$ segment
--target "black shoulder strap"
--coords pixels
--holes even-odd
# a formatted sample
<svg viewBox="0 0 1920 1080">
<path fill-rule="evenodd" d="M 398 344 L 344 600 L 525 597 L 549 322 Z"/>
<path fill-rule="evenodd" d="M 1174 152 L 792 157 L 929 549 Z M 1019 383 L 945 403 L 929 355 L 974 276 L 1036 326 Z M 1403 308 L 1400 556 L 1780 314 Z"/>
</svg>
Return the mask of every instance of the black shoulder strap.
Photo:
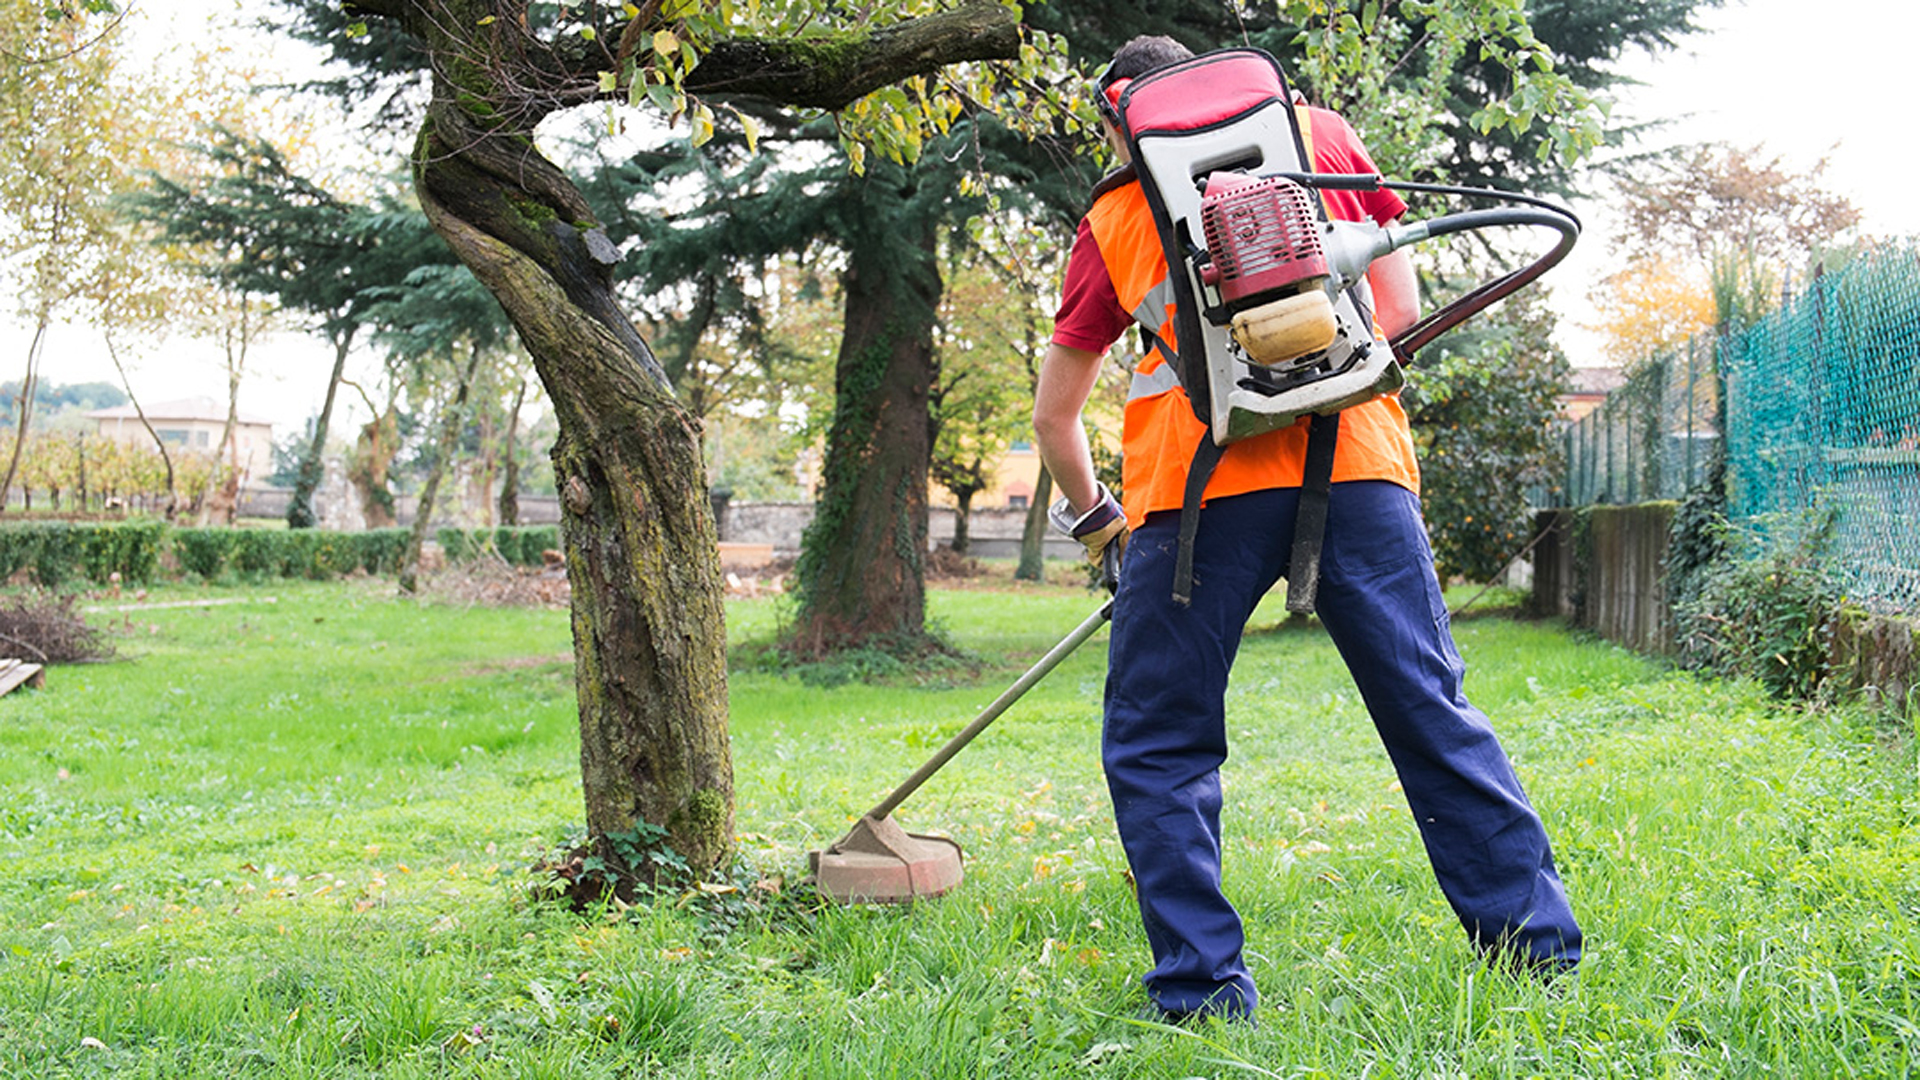
<svg viewBox="0 0 1920 1080">
<path fill-rule="evenodd" d="M 1325 416 L 1315 415 L 1310 420 L 1302 485 L 1297 506 L 1292 546 L 1287 573 L 1288 584 L 1286 606 L 1289 612 L 1307 614 L 1314 611 L 1340 417 L 1340 413 Z"/>
<path fill-rule="evenodd" d="M 1190 462 L 1179 520 L 1179 532 L 1173 588 L 1173 601 L 1181 607 L 1190 606 L 1193 582 L 1193 549 L 1199 523 L 1199 513 L 1205 488 L 1222 456 L 1223 448 L 1204 432 Z"/>
</svg>

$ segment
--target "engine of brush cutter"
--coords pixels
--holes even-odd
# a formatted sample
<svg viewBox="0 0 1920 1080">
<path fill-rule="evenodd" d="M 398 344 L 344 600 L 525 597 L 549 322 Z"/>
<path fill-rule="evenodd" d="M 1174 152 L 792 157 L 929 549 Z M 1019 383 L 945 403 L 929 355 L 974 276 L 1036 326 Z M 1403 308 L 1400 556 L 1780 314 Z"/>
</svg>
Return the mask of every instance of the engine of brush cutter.
<svg viewBox="0 0 1920 1080">
<path fill-rule="evenodd" d="M 1318 213 L 1317 196 L 1295 181 L 1282 177 L 1257 178 L 1238 173 L 1213 173 L 1202 198 L 1200 213 L 1208 260 L 1198 269 L 1202 282 L 1216 293 L 1220 304 L 1208 313 L 1217 322 L 1230 321 L 1232 338 L 1250 362 L 1284 373 L 1317 365 L 1342 336 L 1329 282 L 1334 276 L 1323 241 L 1326 227 Z"/>
</svg>

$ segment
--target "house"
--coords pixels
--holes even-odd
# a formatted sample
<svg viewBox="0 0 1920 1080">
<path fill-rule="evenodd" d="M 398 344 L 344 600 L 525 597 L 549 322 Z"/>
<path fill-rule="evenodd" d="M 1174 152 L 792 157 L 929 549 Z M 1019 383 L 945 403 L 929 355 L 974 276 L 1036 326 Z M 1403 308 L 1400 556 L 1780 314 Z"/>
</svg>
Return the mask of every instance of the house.
<svg viewBox="0 0 1920 1080">
<path fill-rule="evenodd" d="M 1558 397 L 1561 418 L 1569 422 L 1577 422 L 1599 407 L 1613 391 L 1620 389 L 1626 382 L 1622 368 L 1611 366 L 1573 367 L 1568 380 L 1568 390 Z"/>
<path fill-rule="evenodd" d="M 227 417 L 227 407 L 213 398 L 204 396 L 144 405 L 146 419 L 161 442 L 171 450 L 178 448 L 201 454 L 226 456 L 220 443 Z M 256 485 L 271 472 L 272 426 L 270 420 L 242 412 L 237 416 L 234 437 L 242 486 Z M 87 412 L 102 437 L 126 444 L 147 445 L 153 441 L 133 404 Z"/>
</svg>

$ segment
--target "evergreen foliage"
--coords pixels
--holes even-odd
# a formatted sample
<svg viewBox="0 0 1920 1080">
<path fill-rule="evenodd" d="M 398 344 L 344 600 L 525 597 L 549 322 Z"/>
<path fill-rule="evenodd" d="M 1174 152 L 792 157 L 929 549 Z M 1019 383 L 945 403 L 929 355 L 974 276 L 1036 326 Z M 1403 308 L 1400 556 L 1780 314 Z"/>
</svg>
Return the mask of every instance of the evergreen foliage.
<svg viewBox="0 0 1920 1080">
<path fill-rule="evenodd" d="M 1457 575 L 1475 581 L 1488 581 L 1529 541 L 1532 497 L 1559 475 L 1561 446 L 1552 422 L 1571 367 L 1550 338 L 1552 318 L 1536 293 L 1522 293 L 1430 346 L 1409 370 L 1409 383 L 1403 398 L 1420 452 L 1423 506 L 1437 565 L 1444 579 Z"/>
<path fill-rule="evenodd" d="M 68 409 L 89 411 L 125 405 L 130 400 L 123 389 L 111 383 L 95 382 L 72 384 L 49 383 L 35 380 L 33 412 L 37 415 L 49 415 Z M 17 416 L 21 383 L 18 379 L 0 383 L 0 423 L 10 427 Z"/>
</svg>

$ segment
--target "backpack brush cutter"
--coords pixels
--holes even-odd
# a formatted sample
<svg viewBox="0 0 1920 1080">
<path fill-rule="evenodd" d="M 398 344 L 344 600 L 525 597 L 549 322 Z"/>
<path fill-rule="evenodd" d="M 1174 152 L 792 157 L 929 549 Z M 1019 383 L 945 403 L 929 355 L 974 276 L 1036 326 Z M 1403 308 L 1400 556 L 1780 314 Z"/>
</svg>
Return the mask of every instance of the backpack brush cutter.
<svg viewBox="0 0 1920 1080">
<path fill-rule="evenodd" d="M 1403 364 L 1442 333 L 1536 279 L 1568 254 L 1581 228 L 1573 213 L 1543 200 L 1496 190 L 1388 181 L 1375 174 L 1330 174 L 1313 171 L 1291 92 L 1276 60 L 1260 50 L 1228 48 L 1133 78 L 1099 81 L 1096 104 L 1127 140 L 1133 163 L 1100 187 L 1139 178 L 1169 263 L 1177 349 L 1163 349 L 1198 418 L 1210 429 L 1194 459 L 1182 521 L 1176 600 L 1190 587 L 1190 555 L 1201 491 L 1224 445 L 1312 417 L 1328 417 L 1403 386 Z M 817 888 L 844 902 L 902 902 L 941 895 L 961 883 L 962 848 L 948 838 L 907 833 L 889 817 L 894 809 L 1111 617 L 1111 600 L 1082 623 L 835 844 L 808 856 Z M 1426 317 L 1384 346 L 1375 336 L 1366 270 L 1374 260 L 1418 241 L 1471 230 L 1524 225 L 1549 227 L 1561 234 L 1552 250 L 1532 263 L 1481 285 Z M 1288 609 L 1311 611 L 1336 423 L 1312 424 L 1288 590 Z M 1383 189 L 1505 201 L 1519 206 L 1461 212 L 1392 227 L 1330 219 L 1318 191 Z"/>
</svg>

